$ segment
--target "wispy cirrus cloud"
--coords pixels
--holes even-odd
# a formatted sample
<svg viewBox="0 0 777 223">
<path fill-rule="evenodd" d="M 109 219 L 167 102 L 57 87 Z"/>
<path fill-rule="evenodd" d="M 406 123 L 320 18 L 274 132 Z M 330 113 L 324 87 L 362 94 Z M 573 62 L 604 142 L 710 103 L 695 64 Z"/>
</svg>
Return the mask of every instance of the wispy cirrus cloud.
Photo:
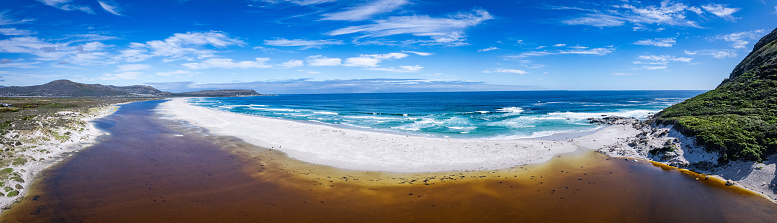
<svg viewBox="0 0 777 223">
<path fill-rule="evenodd" d="M 93 10 L 88 6 L 79 5 L 75 5 L 71 4 L 72 0 L 37 0 L 40 2 L 46 5 L 47 5 L 66 11 L 72 11 L 76 10 L 84 12 L 90 14 L 95 14 Z"/>
<path fill-rule="evenodd" d="M 561 21 L 562 23 L 570 25 L 584 25 L 598 27 L 602 28 L 623 26 L 628 24 L 634 26 L 634 30 L 647 30 L 643 27 L 647 25 L 689 27 L 701 28 L 698 21 L 704 21 L 703 15 L 705 11 L 730 21 L 736 20 L 733 14 L 740 10 L 736 8 L 729 8 L 725 5 L 717 4 L 708 4 L 700 6 L 692 6 L 682 2 L 678 2 L 667 0 L 663 0 L 657 5 L 644 5 L 639 2 L 627 2 L 620 4 L 607 5 L 603 8 L 593 9 L 587 9 L 578 7 L 556 6 L 547 7 L 547 9 L 554 10 L 566 10 L 579 11 L 580 14 Z"/>
<path fill-rule="evenodd" d="M 511 59 L 517 59 L 536 56 L 563 55 L 594 55 L 603 56 L 615 51 L 615 48 L 610 46 L 607 47 L 593 48 L 582 46 L 569 46 L 564 49 L 554 50 L 532 51 L 526 52 L 516 55 L 506 56 L 506 58 Z"/>
<path fill-rule="evenodd" d="M 280 38 L 272 40 L 264 40 L 264 45 L 289 47 L 294 46 L 301 46 L 301 49 L 320 48 L 327 45 L 341 45 L 344 43 L 340 40 L 315 40 L 293 39 L 289 40 L 284 38 Z"/>
<path fill-rule="evenodd" d="M 737 19 L 731 14 L 735 13 L 741 9 L 737 8 L 728 8 L 728 5 L 711 3 L 702 6 L 703 9 L 717 16 L 729 21 L 733 21 Z"/>
<path fill-rule="evenodd" d="M 315 56 L 310 56 L 306 58 L 307 63 L 311 66 L 337 66 L 342 65 L 341 63 L 342 59 L 338 58 L 330 58 L 320 55 L 313 55 Z"/>
<path fill-rule="evenodd" d="M 684 53 L 688 55 L 698 55 L 711 56 L 718 59 L 730 58 L 734 58 L 738 56 L 738 55 L 735 50 L 729 49 L 701 49 L 703 50 L 699 50 L 693 51 L 685 50 Z"/>
<path fill-rule="evenodd" d="M 108 2 L 104 1 L 98 1 L 99 5 L 106 11 L 112 14 L 119 16 L 123 16 L 125 15 L 121 14 L 121 9 L 115 4 L 109 4 Z"/>
<path fill-rule="evenodd" d="M 23 24 L 28 22 L 35 21 L 35 19 L 25 18 L 26 19 L 17 20 L 12 18 L 8 18 L 11 16 L 7 15 L 9 11 L 7 10 L 5 11 L 0 11 L 0 25 L 8 25 Z"/>
<path fill-rule="evenodd" d="M 61 42 L 52 43 L 37 37 L 26 37 L 15 37 L 3 40 L 0 40 L 0 53 L 11 53 L 28 54 L 36 56 L 35 60 L 49 61 L 60 60 L 66 60 L 71 62 L 80 64 L 109 63 L 114 63 L 108 59 L 108 53 L 104 51 L 111 46 L 98 42 L 90 42 L 79 44 L 72 42 L 61 43 Z"/>
<path fill-rule="evenodd" d="M 761 29 L 759 30 L 747 31 L 728 34 L 718 35 L 710 37 L 707 39 L 718 40 L 723 40 L 732 43 L 732 47 L 737 49 L 741 49 L 746 48 L 746 46 L 749 42 L 749 40 L 755 40 L 760 38 L 766 30 Z"/>
<path fill-rule="evenodd" d="M 409 51 L 401 51 L 404 53 L 410 53 L 415 54 L 421 56 L 430 56 L 434 54 L 426 52 Z"/>
<path fill-rule="evenodd" d="M 432 44 L 459 45 L 463 45 L 466 38 L 464 31 L 468 28 L 476 26 L 485 21 L 493 18 L 487 11 L 480 9 L 476 9 L 469 12 L 462 12 L 451 15 L 446 18 L 437 18 L 426 15 L 402 16 L 395 16 L 380 20 L 376 20 L 373 24 L 351 26 L 335 30 L 328 33 L 329 35 L 334 36 L 353 34 L 363 34 L 360 38 L 367 37 L 380 37 L 398 35 L 409 35 L 432 38 Z"/>
<path fill-rule="evenodd" d="M 390 67 L 382 67 L 368 68 L 368 70 L 386 71 L 391 72 L 398 72 L 402 73 L 407 72 L 415 72 L 419 71 L 424 68 L 425 67 L 423 67 L 419 65 L 414 65 L 410 66 L 399 66 L 398 68 Z"/>
<path fill-rule="evenodd" d="M 646 39 L 640 40 L 632 44 L 639 45 L 651 46 L 664 47 L 671 47 L 676 43 L 676 39 L 674 38 L 656 38 L 652 39 Z"/>
<path fill-rule="evenodd" d="M 0 28 L 0 34 L 8 36 L 26 36 L 35 35 L 36 33 L 37 32 L 26 30 L 21 30 L 14 28 Z"/>
<path fill-rule="evenodd" d="M 632 63 L 638 65 L 644 65 L 636 69 L 654 70 L 663 69 L 667 69 L 670 62 L 678 62 L 691 63 L 692 58 L 682 57 L 678 57 L 667 55 L 642 55 L 635 58 L 638 59 Z"/>
<path fill-rule="evenodd" d="M 361 21 L 365 20 L 370 19 L 375 15 L 393 11 L 396 10 L 409 3 L 408 0 L 377 0 L 365 3 L 361 5 L 353 7 L 348 8 L 343 11 L 332 13 L 323 14 L 323 18 L 320 20 L 328 20 L 351 21 Z"/>
<path fill-rule="evenodd" d="M 358 57 L 352 57 L 346 59 L 343 65 L 348 66 L 374 67 L 377 67 L 379 63 L 385 60 L 396 59 L 401 59 L 406 57 L 409 55 L 402 53 L 389 53 L 387 54 L 376 54 L 362 55 Z"/>
<path fill-rule="evenodd" d="M 202 48 L 205 46 L 210 46 L 218 48 L 222 48 L 230 46 L 242 46 L 246 43 L 238 39 L 229 37 L 226 33 L 217 31 L 211 31 L 209 32 L 197 32 L 177 33 L 163 40 L 154 40 L 143 43 L 131 43 L 127 49 L 121 50 L 116 59 L 132 62 L 139 62 L 155 56 L 165 57 L 165 61 L 171 61 L 185 59 L 203 59 L 215 56 L 216 51 Z"/>
<path fill-rule="evenodd" d="M 492 46 L 490 47 L 478 50 L 478 52 L 486 52 L 499 49 L 499 48 Z"/>
<path fill-rule="evenodd" d="M 290 60 L 281 64 L 278 64 L 277 66 L 285 68 L 290 68 L 299 67 L 304 65 L 304 62 L 301 60 Z"/>
<path fill-rule="evenodd" d="M 500 73 L 506 73 L 519 74 L 521 75 L 526 74 L 529 72 L 522 70 L 514 69 L 498 68 L 497 69 L 491 70 L 485 70 L 481 72 L 486 73 L 495 73 L 493 72 Z"/>
<path fill-rule="evenodd" d="M 273 66 L 269 65 L 265 63 L 271 59 L 269 58 L 255 58 L 255 61 L 240 61 L 236 62 L 231 59 L 223 58 L 210 58 L 206 60 L 199 63 L 186 63 L 181 65 L 190 69 L 205 69 L 214 68 L 237 69 L 260 68 L 269 68 Z"/>
</svg>

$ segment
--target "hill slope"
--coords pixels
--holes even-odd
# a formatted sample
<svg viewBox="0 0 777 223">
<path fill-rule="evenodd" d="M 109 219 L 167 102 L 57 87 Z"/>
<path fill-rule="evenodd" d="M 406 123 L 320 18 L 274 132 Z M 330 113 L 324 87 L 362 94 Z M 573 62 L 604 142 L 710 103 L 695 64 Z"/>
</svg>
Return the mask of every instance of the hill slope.
<svg viewBox="0 0 777 223">
<path fill-rule="evenodd" d="M 37 97 L 228 97 L 259 96 L 263 95 L 251 90 L 212 90 L 178 93 L 173 93 L 161 91 L 153 87 L 145 85 L 137 85 L 121 87 L 109 85 L 93 84 L 85 84 L 74 82 L 67 80 L 56 80 L 43 85 L 27 86 L 20 86 L 4 87 L 0 88 L 0 97 L 36 96 Z"/>
<path fill-rule="evenodd" d="M 709 150 L 718 151 L 721 155 L 720 161 L 725 162 L 731 160 L 743 159 L 756 161 L 760 161 L 767 155 L 777 152 L 777 28 L 756 43 L 753 50 L 732 72 L 729 78 L 725 80 L 715 89 L 665 109 L 657 114 L 652 121 L 661 124 L 671 124 L 676 129 L 686 135 L 695 136 L 698 143 L 703 145 Z"/>
<path fill-rule="evenodd" d="M 43 85 L 27 86 L 16 86 L 0 88 L 0 96 L 46 96 L 69 97 L 93 97 L 116 96 L 154 96 L 163 95 L 166 93 L 149 86 L 137 85 L 133 86 L 121 87 L 97 84 L 86 84 L 78 83 L 67 80 L 56 80 Z"/>
</svg>

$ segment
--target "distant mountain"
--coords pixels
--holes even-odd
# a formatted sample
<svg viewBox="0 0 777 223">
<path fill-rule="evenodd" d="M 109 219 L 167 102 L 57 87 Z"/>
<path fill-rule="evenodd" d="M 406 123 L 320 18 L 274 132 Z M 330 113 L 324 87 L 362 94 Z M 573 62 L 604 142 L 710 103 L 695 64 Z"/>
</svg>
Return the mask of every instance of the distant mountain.
<svg viewBox="0 0 777 223">
<path fill-rule="evenodd" d="M 0 88 L 0 96 L 40 96 L 63 97 L 94 97 L 117 96 L 155 96 L 165 93 L 149 86 L 140 86 L 140 85 L 124 87 L 96 84 L 86 84 L 78 83 L 67 80 L 56 80 L 43 85 L 27 86 L 15 86 Z"/>
<path fill-rule="evenodd" d="M 42 97 L 227 97 L 250 96 L 257 96 L 262 95 L 252 90 L 215 90 L 191 92 L 179 93 L 173 93 L 161 91 L 153 87 L 145 85 L 137 85 L 120 87 L 118 86 L 95 84 L 87 84 L 79 83 L 68 80 L 56 80 L 43 85 L 27 86 L 15 86 L 0 88 L 0 96 L 5 97 L 33 96 Z"/>
<path fill-rule="evenodd" d="M 715 89 L 665 109 L 657 114 L 653 119 L 660 124 L 672 124 L 674 128 L 686 135 L 695 136 L 698 143 L 703 145 L 709 150 L 718 151 L 721 155 L 719 161 L 724 161 L 741 159 L 757 161 L 763 160 L 767 155 L 777 153 L 777 28 L 755 44 L 752 52 L 739 64 L 732 71 L 729 78 L 725 80 Z"/>
<path fill-rule="evenodd" d="M 187 97 L 233 97 L 256 96 L 260 96 L 262 95 L 253 90 L 203 90 L 205 91 L 200 91 L 180 93 L 174 93 L 170 96 Z"/>
</svg>

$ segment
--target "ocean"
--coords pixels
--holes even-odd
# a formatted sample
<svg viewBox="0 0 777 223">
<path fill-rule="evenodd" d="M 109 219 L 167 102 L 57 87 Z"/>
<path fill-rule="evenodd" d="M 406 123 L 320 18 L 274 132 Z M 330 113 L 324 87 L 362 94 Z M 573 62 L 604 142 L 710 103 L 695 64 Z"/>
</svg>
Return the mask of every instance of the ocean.
<svg viewBox="0 0 777 223">
<path fill-rule="evenodd" d="M 667 107 L 702 93 L 705 91 L 516 91 L 512 92 L 456 92 L 434 93 L 370 93 L 348 94 L 306 94 L 250 97 L 202 98 L 193 98 L 188 101 L 192 104 L 231 112 L 300 121 L 313 122 L 344 127 L 432 137 L 505 139 L 533 138 L 548 136 L 558 133 L 570 133 L 592 131 L 602 126 L 590 123 L 585 119 L 611 115 L 643 119 Z"/>
</svg>

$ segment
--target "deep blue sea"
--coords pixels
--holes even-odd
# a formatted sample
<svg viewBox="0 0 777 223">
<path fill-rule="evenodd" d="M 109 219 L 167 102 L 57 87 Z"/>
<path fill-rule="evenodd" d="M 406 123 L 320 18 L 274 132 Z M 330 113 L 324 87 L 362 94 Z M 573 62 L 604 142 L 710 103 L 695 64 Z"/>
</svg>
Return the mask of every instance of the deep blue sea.
<svg viewBox="0 0 777 223">
<path fill-rule="evenodd" d="M 231 112 L 293 120 L 322 123 L 331 125 L 436 137 L 511 139 L 549 136 L 555 133 L 568 133 L 589 131 L 601 127 L 590 123 L 585 118 L 613 115 L 643 119 L 667 107 L 704 92 L 705 91 L 520 91 L 516 92 L 466 92 L 444 93 L 380 93 L 358 94 L 320 94 L 222 98 L 192 98 L 189 102 L 197 105 Z"/>
</svg>

